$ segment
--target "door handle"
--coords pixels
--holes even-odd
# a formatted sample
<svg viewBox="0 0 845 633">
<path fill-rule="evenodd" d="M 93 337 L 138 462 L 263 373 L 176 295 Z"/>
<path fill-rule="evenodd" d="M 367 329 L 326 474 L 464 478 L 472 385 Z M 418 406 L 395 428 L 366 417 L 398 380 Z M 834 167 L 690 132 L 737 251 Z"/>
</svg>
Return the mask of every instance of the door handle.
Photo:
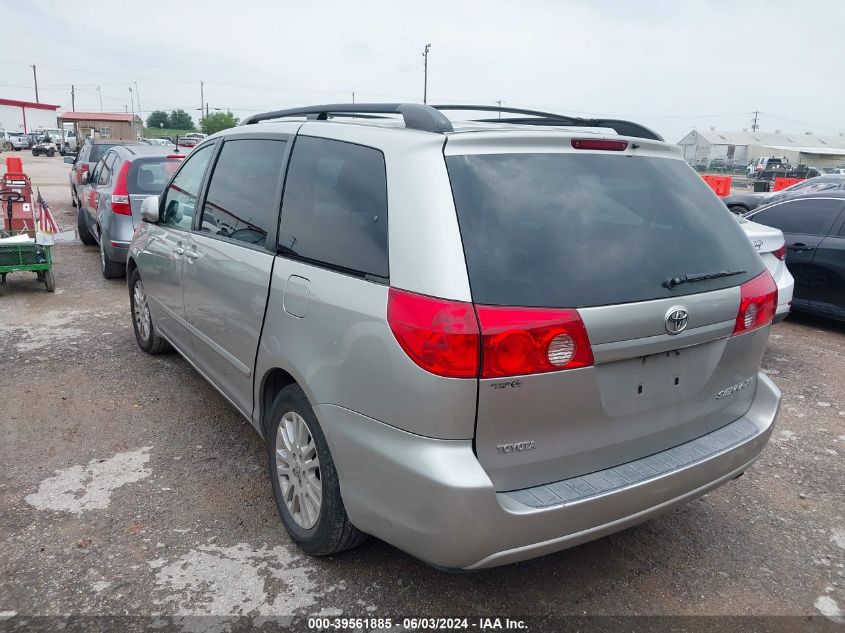
<svg viewBox="0 0 845 633">
<path fill-rule="evenodd" d="M 193 260 L 194 259 L 198 258 L 198 252 L 196 251 L 196 247 L 193 247 L 185 252 L 186 256 L 187 257 Z"/>
<path fill-rule="evenodd" d="M 174 253 L 178 255 L 182 255 L 186 252 L 185 251 L 184 247 L 182 245 L 182 241 L 178 242 L 175 248 L 174 249 Z"/>
<path fill-rule="evenodd" d="M 802 243 L 796 243 L 788 246 L 787 249 L 796 252 L 806 252 L 810 251 L 815 250 L 815 246 L 808 246 Z"/>
</svg>

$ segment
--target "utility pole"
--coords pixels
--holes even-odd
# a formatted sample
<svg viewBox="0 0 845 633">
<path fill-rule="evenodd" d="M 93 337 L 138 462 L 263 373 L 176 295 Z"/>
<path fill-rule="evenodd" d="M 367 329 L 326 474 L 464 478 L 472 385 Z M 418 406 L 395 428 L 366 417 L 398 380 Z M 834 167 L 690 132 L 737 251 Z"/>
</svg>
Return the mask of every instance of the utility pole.
<svg viewBox="0 0 845 633">
<path fill-rule="evenodd" d="M 205 116 L 208 117 L 209 115 L 209 105 L 206 101 L 205 108 Z"/>
<path fill-rule="evenodd" d="M 352 95 L 352 103 L 355 104 L 355 93 L 353 90 Z"/>
<path fill-rule="evenodd" d="M 426 45 L 422 54 L 424 58 L 424 89 L 423 100 L 424 104 L 427 103 L 427 67 L 428 55 L 432 44 L 426 44 Z"/>
<path fill-rule="evenodd" d="M 753 116 L 752 127 L 751 125 L 752 132 L 756 132 L 759 129 L 758 120 L 759 111 L 755 111 L 753 112 Z"/>
<path fill-rule="evenodd" d="M 129 89 L 130 99 L 130 104 L 132 109 L 133 119 L 134 124 L 135 107 L 133 93 L 132 87 L 131 86 L 127 89 Z"/>
<path fill-rule="evenodd" d="M 71 95 L 72 111 L 76 112 L 75 111 L 75 87 L 73 84 L 71 87 Z"/>
<path fill-rule="evenodd" d="M 30 65 L 33 71 L 34 84 L 35 92 L 35 97 L 36 103 L 40 103 L 39 98 L 37 78 L 36 66 L 37 65 L 34 64 Z"/>
<path fill-rule="evenodd" d="M 201 103 L 200 112 L 202 118 L 203 111 L 205 102 L 204 97 L 204 82 L 200 80 L 201 94 Z"/>
<path fill-rule="evenodd" d="M 501 108 L 503 101 L 501 100 L 497 100 L 498 107 Z M 499 111 L 498 114 L 498 118 L 501 119 L 501 111 Z"/>
<path fill-rule="evenodd" d="M 101 113 L 103 110 L 102 98 L 101 91 L 101 87 L 99 86 L 97 86 L 97 92 L 99 97 L 100 109 Z"/>
<path fill-rule="evenodd" d="M 134 82 L 135 88 L 135 97 L 137 102 L 138 108 L 138 113 L 140 117 L 141 115 L 141 109 L 139 93 L 138 88 L 137 81 Z"/>
</svg>

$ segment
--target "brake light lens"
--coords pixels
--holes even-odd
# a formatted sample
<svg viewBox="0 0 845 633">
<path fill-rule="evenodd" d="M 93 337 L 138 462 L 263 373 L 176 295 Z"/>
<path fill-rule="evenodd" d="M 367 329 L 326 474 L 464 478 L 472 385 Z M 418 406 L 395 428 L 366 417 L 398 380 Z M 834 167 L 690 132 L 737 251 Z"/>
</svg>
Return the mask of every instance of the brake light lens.
<svg viewBox="0 0 845 633">
<path fill-rule="evenodd" d="M 587 332 L 578 311 L 573 309 L 517 308 L 493 306 L 476 306 L 482 336 L 482 359 L 481 378 L 490 378 L 550 372 L 589 366 L 593 364 L 594 360 Z"/>
<path fill-rule="evenodd" d="M 745 333 L 766 325 L 772 322 L 776 311 L 778 293 L 776 284 L 768 270 L 740 286 L 741 294 L 741 300 L 739 310 L 737 314 L 733 335 Z"/>
<path fill-rule="evenodd" d="M 388 322 L 392 332 L 407 355 L 420 367 L 439 376 L 459 378 L 474 378 L 478 376 L 479 362 L 479 330 L 472 304 L 435 298 L 390 288 L 388 298 Z"/>
<path fill-rule="evenodd" d="M 127 187 L 128 173 L 130 165 L 128 161 L 125 161 L 122 166 L 118 174 L 113 192 L 111 196 L 111 207 L 113 212 L 124 215 L 131 215 L 130 200 Z"/>
<path fill-rule="evenodd" d="M 571 144 L 574 149 L 585 150 L 623 151 L 628 148 L 628 142 L 626 141 L 599 139 L 572 139 Z"/>
<path fill-rule="evenodd" d="M 77 177 L 77 184 L 82 184 L 82 173 L 86 173 L 89 171 L 89 167 L 88 163 L 80 163 L 80 165 L 76 175 Z"/>
<path fill-rule="evenodd" d="M 773 255 L 778 259 L 783 261 L 786 257 L 787 251 L 787 247 L 785 243 L 781 247 L 773 251 Z"/>
</svg>

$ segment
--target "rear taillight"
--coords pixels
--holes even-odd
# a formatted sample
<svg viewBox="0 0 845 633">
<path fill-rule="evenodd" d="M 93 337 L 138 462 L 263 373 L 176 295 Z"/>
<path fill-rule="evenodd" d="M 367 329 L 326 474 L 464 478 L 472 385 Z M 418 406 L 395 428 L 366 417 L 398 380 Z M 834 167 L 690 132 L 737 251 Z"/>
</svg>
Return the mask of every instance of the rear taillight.
<svg viewBox="0 0 845 633">
<path fill-rule="evenodd" d="M 482 337 L 482 361 L 481 378 L 490 378 L 550 372 L 593 365 L 593 355 L 586 329 L 577 310 L 569 309 L 520 308 L 491 306 L 476 306 Z"/>
<path fill-rule="evenodd" d="M 81 163 L 77 172 L 77 184 L 82 184 L 82 173 L 86 173 L 89 171 L 89 167 L 88 163 Z"/>
<path fill-rule="evenodd" d="M 787 252 L 787 247 L 785 242 L 781 247 L 773 251 L 773 255 L 780 260 L 785 260 Z"/>
<path fill-rule="evenodd" d="M 128 173 L 130 165 L 126 160 L 123 164 L 118 174 L 113 192 L 111 196 L 111 207 L 113 212 L 124 215 L 131 215 L 130 199 L 128 193 L 127 185 Z"/>
<path fill-rule="evenodd" d="M 628 147 L 627 141 L 610 140 L 602 139 L 572 139 L 571 144 L 574 149 L 585 150 L 623 151 Z"/>
<path fill-rule="evenodd" d="M 440 376 L 460 378 L 473 378 L 478 376 L 479 352 L 479 330 L 472 304 L 435 298 L 390 288 L 389 292 L 387 317 L 390 328 L 402 348 L 415 363 L 427 371 Z"/>
<path fill-rule="evenodd" d="M 474 306 L 470 303 L 430 297 L 390 288 L 388 302 L 388 323 L 399 344 L 410 358 L 423 369 L 440 376 L 460 378 L 491 378 L 543 373 L 593 365 L 593 356 L 586 329 L 577 310 L 489 306 Z"/>
<path fill-rule="evenodd" d="M 768 270 L 740 286 L 741 294 L 741 300 L 735 323 L 734 335 L 744 333 L 766 325 L 772 322 L 776 311 L 778 293 L 776 284 Z"/>
</svg>

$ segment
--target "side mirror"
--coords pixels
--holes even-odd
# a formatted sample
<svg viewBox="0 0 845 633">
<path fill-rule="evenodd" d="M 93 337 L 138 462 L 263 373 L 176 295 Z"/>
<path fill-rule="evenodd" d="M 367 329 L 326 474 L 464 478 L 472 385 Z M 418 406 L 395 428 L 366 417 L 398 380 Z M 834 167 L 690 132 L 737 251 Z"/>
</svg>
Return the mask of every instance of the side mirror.
<svg viewBox="0 0 845 633">
<path fill-rule="evenodd" d="M 63 158 L 63 162 L 67 164 L 74 164 L 75 160 L 75 156 L 66 156 Z"/>
<path fill-rule="evenodd" d="M 83 185 L 88 183 L 89 179 L 89 174 L 86 170 L 80 174 L 80 180 Z"/>
<path fill-rule="evenodd" d="M 155 224 L 159 221 L 159 196 L 150 196 L 144 200 L 141 206 L 141 216 L 144 221 Z"/>
</svg>

